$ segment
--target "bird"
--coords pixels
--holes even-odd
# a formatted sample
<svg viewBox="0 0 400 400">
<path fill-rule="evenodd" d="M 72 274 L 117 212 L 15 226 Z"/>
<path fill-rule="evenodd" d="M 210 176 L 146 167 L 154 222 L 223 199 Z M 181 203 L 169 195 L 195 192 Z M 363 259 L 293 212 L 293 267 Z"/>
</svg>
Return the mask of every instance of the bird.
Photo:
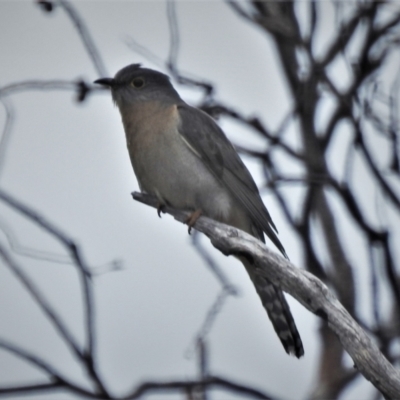
<svg viewBox="0 0 400 400">
<path fill-rule="evenodd" d="M 191 212 L 188 222 L 189 230 L 201 214 L 244 231 L 265 243 L 264 233 L 287 259 L 286 251 L 277 236 L 277 230 L 267 209 L 262 200 L 257 187 L 251 175 L 235 149 L 215 120 L 205 112 L 186 103 L 177 92 L 166 74 L 137 64 L 131 64 L 119 70 L 113 78 L 102 78 L 93 82 L 110 89 L 113 100 L 120 112 L 130 158 L 141 192 L 156 196 L 159 205 L 158 214 L 164 205 Z M 253 262 L 245 257 L 239 257 L 252 281 L 273 326 L 286 352 L 299 358 L 304 355 L 303 344 L 283 292 L 265 277 L 256 274 Z"/>
</svg>

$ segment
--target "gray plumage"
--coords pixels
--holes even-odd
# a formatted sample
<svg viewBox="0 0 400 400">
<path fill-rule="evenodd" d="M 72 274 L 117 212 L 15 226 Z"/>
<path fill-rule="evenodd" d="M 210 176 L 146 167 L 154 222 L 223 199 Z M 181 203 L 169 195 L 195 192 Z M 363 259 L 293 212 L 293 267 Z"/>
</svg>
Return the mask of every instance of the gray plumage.
<svg viewBox="0 0 400 400">
<path fill-rule="evenodd" d="M 133 64 L 124 68 L 116 74 L 115 78 L 103 78 L 95 82 L 111 88 L 113 99 L 120 111 L 126 135 L 127 145 L 133 168 L 142 191 L 157 196 L 161 204 L 167 204 L 179 209 L 194 211 L 201 210 L 202 214 L 241 229 L 263 241 L 265 233 L 286 258 L 286 253 L 276 234 L 276 228 L 260 196 L 256 184 L 239 156 L 223 132 L 213 119 L 205 113 L 186 104 L 172 86 L 168 77 L 162 73 Z M 266 279 L 255 274 L 251 261 L 240 258 L 251 278 L 273 325 L 286 351 L 300 358 L 304 353 L 303 346 L 288 305 L 282 292 Z"/>
</svg>

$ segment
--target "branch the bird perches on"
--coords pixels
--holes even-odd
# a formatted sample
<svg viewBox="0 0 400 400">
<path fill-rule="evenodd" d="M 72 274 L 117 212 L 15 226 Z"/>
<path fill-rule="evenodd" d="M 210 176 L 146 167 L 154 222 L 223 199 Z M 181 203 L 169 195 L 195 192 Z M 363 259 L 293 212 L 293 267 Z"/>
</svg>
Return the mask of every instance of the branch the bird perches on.
<svg viewBox="0 0 400 400">
<path fill-rule="evenodd" d="M 263 243 L 252 236 L 244 232 L 206 217 L 200 217 L 193 227 L 207 236 L 213 245 L 225 255 L 244 255 L 251 257 L 257 267 L 257 273 L 267 277 L 274 284 L 292 296 L 311 312 L 324 319 L 330 328 L 338 337 L 343 347 L 348 353 L 352 359 L 356 368 L 387 398 L 400 398 L 400 372 L 393 367 L 380 351 L 368 334 L 362 329 L 323 282 L 307 271 L 297 268 L 289 261 L 271 250 Z M 147 205 L 157 208 L 159 203 L 156 197 L 142 193 L 135 192 L 131 194 L 134 199 Z M 184 224 L 190 212 L 180 211 L 167 206 L 162 211 L 171 215 L 177 220 Z"/>
</svg>

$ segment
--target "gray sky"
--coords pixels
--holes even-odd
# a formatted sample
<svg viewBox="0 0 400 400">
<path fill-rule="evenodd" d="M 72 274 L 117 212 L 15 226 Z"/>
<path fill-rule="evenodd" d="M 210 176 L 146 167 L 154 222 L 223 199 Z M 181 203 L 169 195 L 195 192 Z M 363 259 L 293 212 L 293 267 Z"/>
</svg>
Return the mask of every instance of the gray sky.
<svg viewBox="0 0 400 400">
<path fill-rule="evenodd" d="M 13 95 L 10 99 L 16 115 L 6 157 L 0 172 L 1 186 L 58 225 L 80 245 L 88 263 L 95 268 L 117 259 L 123 263 L 123 271 L 106 273 L 95 279 L 97 342 L 100 371 L 110 388 L 121 394 L 145 380 L 166 380 L 170 378 L 192 378 L 197 371 L 195 357 L 187 357 L 187 352 L 219 290 L 219 284 L 192 247 L 185 227 L 166 215 L 159 219 L 155 210 L 133 201 L 129 193 L 139 189 L 127 155 L 123 130 L 118 112 L 107 93 L 90 96 L 82 105 L 77 105 L 71 92 L 30 92 Z M 178 64 L 182 70 L 216 83 L 217 97 L 247 114 L 257 114 L 271 128 L 276 128 L 289 108 L 287 88 L 282 80 L 271 41 L 260 31 L 239 19 L 223 1 L 201 2 L 187 1 L 176 4 L 182 41 Z M 305 398 L 315 375 L 318 350 L 317 319 L 291 298 L 289 302 L 305 346 L 305 358 L 298 360 L 286 355 L 241 264 L 234 259 L 224 257 L 203 240 L 205 245 L 241 293 L 238 298 L 229 298 L 208 337 L 211 372 L 265 390 L 285 399 Z M 99 78 L 69 20 L 60 8 L 47 15 L 30 1 L 0 1 L 0 51 L 2 55 L 0 85 L 30 79 L 74 79 L 82 77 L 90 81 Z M 160 1 L 82 1 L 73 3 L 84 19 L 99 49 L 110 75 L 131 62 L 142 62 L 146 67 L 159 68 L 125 46 L 124 39 L 129 35 L 164 60 L 167 55 L 169 40 L 165 1 Z M 82 381 L 81 371 L 57 335 L 12 274 L 2 265 L 0 271 L 0 335 L 41 355 L 71 377 Z M 81 294 L 76 272 L 72 266 L 18 257 L 21 264 L 57 308 L 78 338 L 83 339 Z M 11 226 L 21 245 L 59 254 L 64 252 L 56 242 L 0 204 L 0 221 Z M 42 374 L 0 351 L 0 384 L 36 381 Z M 301 265 L 301 256 L 294 235 L 289 229 L 272 197 L 265 192 L 264 199 L 279 229 L 281 240 L 294 264 Z M 263 142 L 224 120 L 222 125 L 229 137 L 236 142 L 256 147 Z M 176 87 L 187 102 L 194 102 L 201 94 Z M 261 169 L 253 161 L 248 166 L 258 182 L 262 183 Z M 226 395 L 216 392 L 212 399 L 227 399 Z M 70 399 L 67 394 L 47 398 Z M 0 108 L 0 121 L 4 121 L 4 110 Z M 356 398 L 353 391 L 344 398 Z M 43 400 L 44 394 L 30 397 Z M 333 25 L 328 17 L 327 30 Z M 0 234 L 0 241 L 6 242 L 4 235 Z M 167 396 L 150 396 L 154 399 Z"/>
</svg>

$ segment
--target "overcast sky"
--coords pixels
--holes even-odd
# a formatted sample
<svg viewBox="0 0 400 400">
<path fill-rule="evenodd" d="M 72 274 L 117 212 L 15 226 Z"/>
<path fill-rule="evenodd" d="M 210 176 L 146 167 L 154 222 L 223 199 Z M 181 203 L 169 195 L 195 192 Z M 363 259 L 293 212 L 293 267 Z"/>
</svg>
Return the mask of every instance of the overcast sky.
<svg viewBox="0 0 400 400">
<path fill-rule="evenodd" d="M 118 112 L 107 92 L 92 95 L 82 104 L 77 104 L 71 91 L 18 93 L 7 99 L 16 113 L 12 133 L 0 172 L 0 185 L 61 228 L 79 244 L 88 263 L 95 268 L 117 260 L 123 264 L 123 271 L 105 273 L 95 279 L 98 360 L 101 373 L 110 388 L 120 395 L 145 380 L 159 380 L 193 378 L 197 372 L 196 361 L 191 352 L 193 341 L 220 289 L 218 282 L 193 248 L 185 227 L 166 215 L 159 219 L 155 210 L 132 200 L 130 193 L 139 189 L 127 154 L 123 129 Z M 289 109 L 288 92 L 281 75 L 272 43 L 266 35 L 243 21 L 222 1 L 187 1 L 176 3 L 181 42 L 179 65 L 182 70 L 216 83 L 217 97 L 248 115 L 258 115 L 271 128 L 276 128 Z M 303 399 L 311 387 L 317 369 L 318 341 L 318 320 L 292 298 L 289 302 L 305 346 L 305 357 L 300 360 L 286 355 L 241 264 L 234 259 L 225 257 L 203 240 L 204 244 L 240 293 L 239 297 L 228 299 L 208 336 L 211 372 L 272 393 L 283 399 Z M 71 22 L 60 8 L 46 15 L 32 1 L 0 1 L 0 43 L 1 63 L 0 86 L 29 79 L 84 79 L 91 81 L 99 78 Z M 163 60 L 168 55 L 169 37 L 165 1 L 80 1 L 73 3 L 86 22 L 111 76 L 127 64 L 139 62 L 149 68 L 160 68 L 127 47 L 125 38 L 132 37 Z M 8 269 L 0 266 L 0 336 L 41 355 L 71 377 L 84 381 L 77 364 L 53 329 Z M 18 257 L 19 261 L 63 316 L 79 339 L 83 340 L 82 303 L 78 277 L 73 266 Z M 0 204 L 0 224 L 11 226 L 20 245 L 64 255 L 63 249 L 51 238 Z M 0 352 L 0 384 L 37 381 L 42 375 L 4 352 Z M 301 256 L 295 240 L 272 198 L 265 190 L 263 197 L 280 232 L 280 238 L 294 264 L 301 265 Z M 223 126 L 229 137 L 237 143 L 252 146 L 264 145 L 262 140 L 223 120 Z M 201 94 L 176 86 L 184 99 L 193 104 Z M 245 159 L 258 183 L 263 183 L 260 166 Z M 53 399 L 71 399 L 63 393 L 46 397 Z M 212 400 L 226 400 L 226 395 L 216 392 Z M 344 398 L 357 398 L 361 392 L 348 392 Z M 328 17 L 324 29 L 330 30 L 334 24 Z M 4 124 L 5 110 L 0 108 L 0 122 Z M 149 399 L 163 399 L 167 396 L 149 396 Z M 42 393 L 29 399 L 44 399 Z M 369 389 L 365 382 L 357 390 Z M 0 234 L 1 243 L 7 243 L 5 236 Z"/>
</svg>

